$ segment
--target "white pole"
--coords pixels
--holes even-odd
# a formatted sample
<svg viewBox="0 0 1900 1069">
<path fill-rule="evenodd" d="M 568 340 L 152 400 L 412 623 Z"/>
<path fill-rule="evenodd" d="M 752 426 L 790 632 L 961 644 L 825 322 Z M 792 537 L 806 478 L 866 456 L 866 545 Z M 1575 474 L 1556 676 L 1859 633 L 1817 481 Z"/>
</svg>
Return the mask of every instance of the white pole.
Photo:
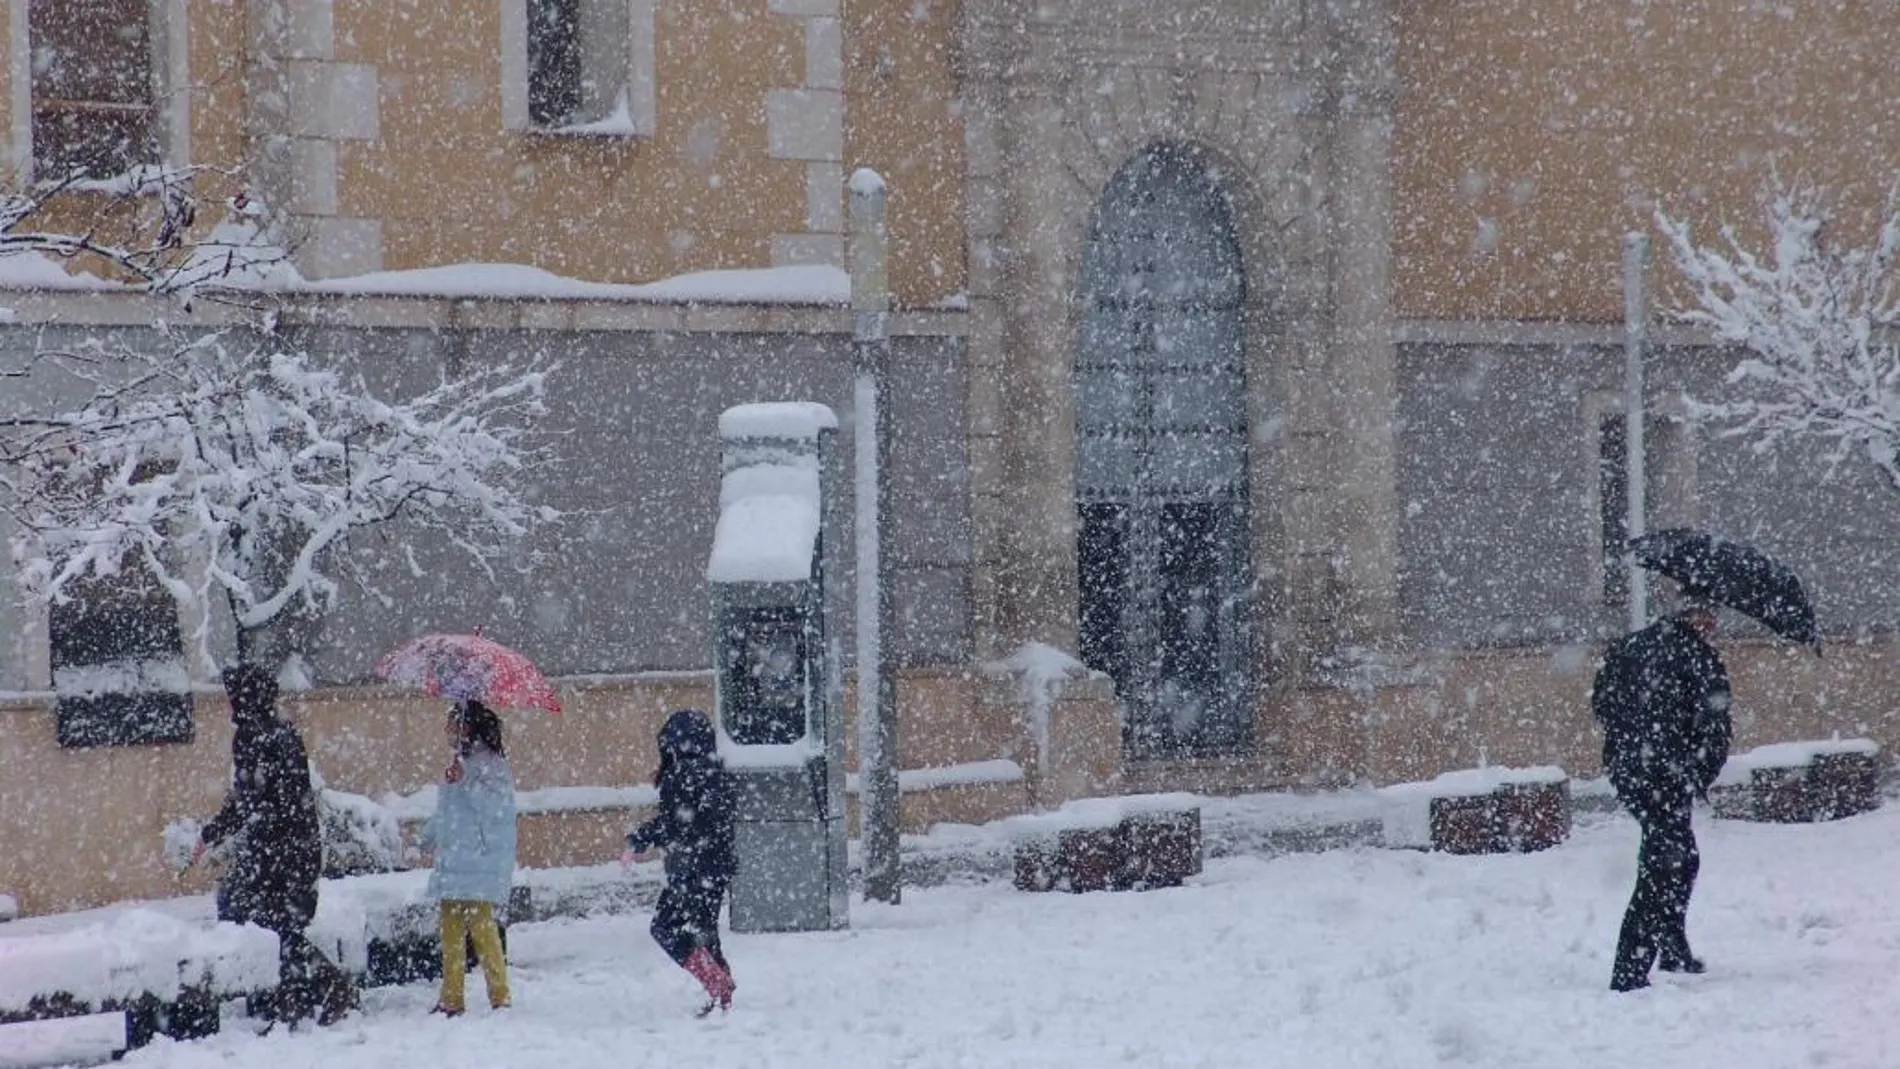
<svg viewBox="0 0 1900 1069">
<path fill-rule="evenodd" d="M 1647 314 L 1646 273 L 1649 256 L 1649 239 L 1646 233 L 1634 231 L 1625 234 L 1622 259 L 1626 341 L 1625 350 L 1624 403 L 1626 431 L 1627 536 L 1633 539 L 1645 534 L 1647 468 L 1645 434 L 1645 359 Z M 1636 562 L 1633 554 L 1627 554 L 1629 627 L 1633 631 L 1648 625 L 1646 573 Z"/>
<path fill-rule="evenodd" d="M 901 899 L 900 808 L 896 689 L 889 648 L 892 618 L 888 532 L 890 414 L 887 399 L 889 298 L 886 265 L 885 184 L 876 171 L 860 167 L 849 179 L 852 302 L 855 314 L 855 423 L 854 428 L 856 557 L 857 699 L 864 890 L 867 899 L 895 904 Z"/>
</svg>

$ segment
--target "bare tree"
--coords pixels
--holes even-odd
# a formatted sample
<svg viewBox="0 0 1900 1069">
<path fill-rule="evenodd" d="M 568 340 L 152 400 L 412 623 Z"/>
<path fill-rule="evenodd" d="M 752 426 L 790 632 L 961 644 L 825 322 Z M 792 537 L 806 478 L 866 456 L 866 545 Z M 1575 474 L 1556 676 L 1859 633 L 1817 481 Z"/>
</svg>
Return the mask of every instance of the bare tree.
<svg viewBox="0 0 1900 1069">
<path fill-rule="evenodd" d="M 13 544 L 29 592 L 49 600 L 69 598 L 88 577 L 112 575 L 136 561 L 180 600 L 207 607 L 221 597 L 236 628 L 238 660 L 266 663 L 282 655 L 281 645 L 257 640 L 290 614 L 319 613 L 333 601 L 340 577 L 354 577 L 374 592 L 367 570 L 339 545 L 353 531 L 404 519 L 410 532 L 432 532 L 488 570 L 533 523 L 556 517 L 528 502 L 516 484 L 537 455 L 525 439 L 542 408 L 545 371 L 488 367 L 445 378 L 416 396 L 388 402 L 375 397 L 360 376 L 317 366 L 303 354 L 276 350 L 265 336 L 221 332 L 199 335 L 164 326 L 151 348 L 96 341 L 70 353 L 38 353 L 33 374 L 63 373 L 86 385 L 87 400 L 64 412 L 0 417 L 0 509 L 18 525 Z M 200 650 L 208 653 L 211 614 L 206 611 L 195 635 Z"/>
<path fill-rule="evenodd" d="M 189 300 L 205 290 L 216 290 L 227 300 L 233 287 L 253 282 L 277 264 L 287 264 L 288 252 L 262 233 L 263 206 L 241 193 L 227 199 L 223 218 L 208 227 L 200 226 L 206 183 L 224 175 L 209 168 L 146 166 L 107 180 L 92 180 L 78 174 L 0 195 L 0 256 L 35 254 L 102 270 L 129 288 Z"/>
<path fill-rule="evenodd" d="M 1695 413 L 1728 425 L 1726 433 L 1747 437 L 1766 450 L 1796 439 L 1819 439 L 1834 446 L 1829 460 L 1834 464 L 1862 452 L 1894 488 L 1900 491 L 1900 351 L 1893 333 L 1900 306 L 1893 267 L 1900 248 L 1900 198 L 1892 193 L 1864 241 L 1844 241 L 1833 231 L 1834 211 L 1827 193 L 1801 182 L 1789 187 L 1776 175 L 1764 187 L 1761 202 L 1767 236 L 1758 252 L 1726 225 L 1717 244 L 1697 244 L 1688 223 L 1659 212 L 1656 220 L 1690 289 L 1692 304 L 1680 310 L 1685 321 L 1709 327 L 1720 341 L 1744 351 L 1726 378 L 1733 391 L 1723 400 L 1696 402 Z"/>
</svg>

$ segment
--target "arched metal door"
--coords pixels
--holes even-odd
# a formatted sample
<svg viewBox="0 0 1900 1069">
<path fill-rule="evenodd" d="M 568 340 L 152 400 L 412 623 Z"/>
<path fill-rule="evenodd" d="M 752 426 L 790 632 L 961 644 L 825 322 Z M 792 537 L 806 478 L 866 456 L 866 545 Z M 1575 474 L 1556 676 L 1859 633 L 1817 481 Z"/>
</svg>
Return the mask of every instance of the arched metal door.
<svg viewBox="0 0 1900 1069">
<path fill-rule="evenodd" d="M 1131 757 L 1176 757 L 1237 752 L 1251 745 L 1247 444 L 1242 263 L 1228 202 L 1200 159 L 1190 151 L 1166 146 L 1146 150 L 1123 167 L 1102 195 L 1085 249 L 1082 284 L 1086 308 L 1076 365 L 1079 616 L 1082 660 L 1114 677 L 1123 702 L 1125 748 Z"/>
</svg>

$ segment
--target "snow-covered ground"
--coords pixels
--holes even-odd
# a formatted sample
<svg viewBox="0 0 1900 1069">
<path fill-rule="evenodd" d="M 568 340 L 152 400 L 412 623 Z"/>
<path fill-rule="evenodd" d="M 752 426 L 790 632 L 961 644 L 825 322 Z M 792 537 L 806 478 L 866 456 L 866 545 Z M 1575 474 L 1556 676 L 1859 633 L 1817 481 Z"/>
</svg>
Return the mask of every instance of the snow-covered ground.
<svg viewBox="0 0 1900 1069">
<path fill-rule="evenodd" d="M 520 925 L 511 931 L 516 1005 L 500 1015 L 482 1009 L 479 976 L 471 976 L 471 1014 L 454 1022 L 428 1016 L 432 985 L 367 991 L 365 1014 L 333 1029 L 259 1037 L 234 1027 L 209 1040 L 152 1045 L 125 1058 L 126 1069 L 506 1067 L 748 1066 L 791 1067 L 1109 1066 L 1488 1067 L 1894 1067 L 1900 1055 L 1900 807 L 1830 824 L 1775 827 L 1698 818 L 1704 862 L 1690 928 L 1709 975 L 1658 976 L 1655 988 L 1625 996 L 1608 992 L 1609 952 L 1634 869 L 1635 826 L 1623 817 L 1586 817 L 1565 846 L 1535 856 L 1459 857 L 1374 848 L 1214 859 L 1193 887 L 1137 894 L 1022 894 L 1002 882 L 911 890 L 899 908 L 854 903 L 853 928 L 840 933 L 728 937 L 740 991 L 730 1016 L 696 1021 L 694 985 L 651 945 L 642 914 Z"/>
</svg>

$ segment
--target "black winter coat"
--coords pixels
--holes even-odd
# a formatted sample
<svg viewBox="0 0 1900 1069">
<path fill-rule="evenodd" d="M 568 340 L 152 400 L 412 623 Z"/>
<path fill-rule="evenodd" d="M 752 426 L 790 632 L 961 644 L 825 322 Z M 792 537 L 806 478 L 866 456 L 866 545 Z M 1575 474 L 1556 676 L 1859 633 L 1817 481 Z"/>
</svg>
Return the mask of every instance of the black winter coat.
<svg viewBox="0 0 1900 1069">
<path fill-rule="evenodd" d="M 321 830 L 306 750 L 294 729 L 275 714 L 276 684 L 254 669 L 235 669 L 225 674 L 235 729 L 232 745 L 233 785 L 220 811 L 202 830 L 201 838 L 209 846 L 234 838 L 231 864 L 217 891 L 218 918 L 251 923 L 276 931 L 300 931 L 311 921 L 317 905 L 322 856 Z"/>
<path fill-rule="evenodd" d="M 1729 677 L 1717 651 L 1680 619 L 1668 616 L 1622 638 L 1609 649 L 1597 674 L 1592 693 L 1592 709 L 1603 731 L 1603 766 L 1621 802 L 1634 809 L 1648 801 L 1706 793 L 1727 760 L 1732 732 Z"/>
<path fill-rule="evenodd" d="M 658 782 L 660 798 L 657 814 L 627 835 L 627 847 L 638 852 L 662 846 L 666 850 L 665 871 L 670 882 L 697 880 L 723 887 L 735 870 L 733 835 L 736 798 L 733 780 L 718 757 L 713 729 L 705 715 L 691 709 L 672 713 L 660 733 L 661 762 Z"/>
</svg>

